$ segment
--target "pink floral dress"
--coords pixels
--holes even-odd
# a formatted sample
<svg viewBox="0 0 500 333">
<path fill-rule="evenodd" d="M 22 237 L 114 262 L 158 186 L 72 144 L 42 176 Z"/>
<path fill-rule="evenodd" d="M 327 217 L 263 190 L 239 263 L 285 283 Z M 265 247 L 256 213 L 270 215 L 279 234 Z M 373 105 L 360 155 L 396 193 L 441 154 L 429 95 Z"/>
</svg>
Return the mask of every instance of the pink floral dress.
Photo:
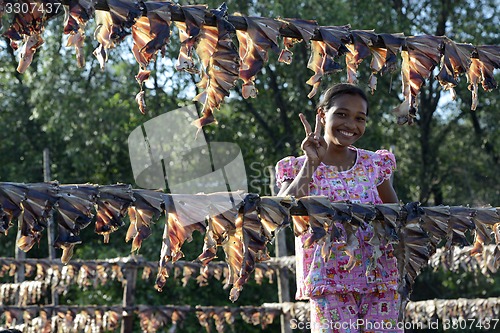
<svg viewBox="0 0 500 333">
<path fill-rule="evenodd" d="M 383 254 L 379 259 L 375 269 L 367 269 L 372 252 L 372 247 L 367 243 L 373 234 L 373 229 L 366 223 L 363 228 L 358 228 L 357 236 L 360 246 L 354 253 L 356 260 L 355 266 L 348 272 L 344 267 L 350 259 L 343 250 L 345 242 L 335 243 L 332 247 L 329 259 L 325 262 L 321 255 L 321 247 L 316 245 L 310 248 L 304 248 L 303 243 L 307 236 L 297 237 L 295 246 L 296 262 L 297 299 L 306 299 L 322 295 L 351 292 L 363 293 L 382 292 L 389 290 L 396 290 L 398 274 L 396 262 L 391 246 L 380 246 Z M 310 195 L 321 195 L 326 196 L 332 201 L 348 201 L 356 203 L 370 203 L 377 204 L 382 203 L 378 193 L 377 186 L 390 177 L 396 167 L 395 155 L 386 150 L 380 150 L 373 152 L 351 146 L 349 148 L 357 152 L 357 158 L 355 164 L 349 170 L 339 171 L 336 167 L 321 163 L 317 169 L 310 184 Z M 287 157 L 279 161 L 276 166 L 277 184 L 279 188 L 285 180 L 293 180 L 300 170 L 305 160 L 305 156 L 297 157 Z M 337 224 L 339 228 L 343 229 L 341 224 Z"/>
</svg>

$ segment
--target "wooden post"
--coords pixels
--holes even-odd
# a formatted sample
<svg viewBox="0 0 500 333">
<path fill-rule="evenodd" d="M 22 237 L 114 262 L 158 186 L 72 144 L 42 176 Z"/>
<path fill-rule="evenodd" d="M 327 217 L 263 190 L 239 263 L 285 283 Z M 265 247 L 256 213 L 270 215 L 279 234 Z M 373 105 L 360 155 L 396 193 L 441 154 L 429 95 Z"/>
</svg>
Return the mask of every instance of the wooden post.
<svg viewBox="0 0 500 333">
<path fill-rule="evenodd" d="M 56 258 L 55 254 L 55 250 L 53 245 L 55 232 L 54 227 L 54 221 L 53 216 L 50 216 L 47 221 L 47 241 L 48 245 L 49 259 L 53 260 Z M 50 159 L 49 149 L 45 148 L 43 152 L 43 168 L 44 182 L 51 182 Z M 51 298 L 53 307 L 58 305 L 58 294 L 56 290 L 56 286 L 52 284 L 51 289 Z"/>
<path fill-rule="evenodd" d="M 290 302 L 289 274 L 287 269 L 277 269 L 278 297 L 279 303 Z M 276 257 L 280 257 L 287 256 L 288 254 L 286 242 L 286 235 L 285 233 L 286 229 L 279 231 L 275 238 L 275 245 Z M 291 333 L 292 331 L 290 323 L 291 318 L 289 313 L 280 315 L 281 333 Z M 270 188 L 272 196 L 276 196 L 278 192 L 275 180 L 275 171 L 273 167 L 268 167 L 270 172 Z"/>
<path fill-rule="evenodd" d="M 16 240 L 15 255 L 15 259 L 18 260 L 22 260 L 26 258 L 26 253 L 17 246 L 18 241 L 21 236 L 21 231 L 22 230 L 18 229 Z M 24 281 L 25 279 L 25 271 L 24 264 L 21 264 L 18 268 L 15 277 L 15 281 L 16 283 L 20 283 Z"/>
<path fill-rule="evenodd" d="M 131 264 L 126 265 L 126 269 L 124 289 L 122 306 L 125 308 L 129 308 L 134 306 L 135 298 L 135 290 L 136 284 L 138 267 L 137 262 L 138 261 L 129 256 Z M 133 333 L 133 325 L 134 319 L 133 312 L 128 309 L 126 311 L 126 316 L 124 313 L 122 320 L 121 333 Z"/>
</svg>

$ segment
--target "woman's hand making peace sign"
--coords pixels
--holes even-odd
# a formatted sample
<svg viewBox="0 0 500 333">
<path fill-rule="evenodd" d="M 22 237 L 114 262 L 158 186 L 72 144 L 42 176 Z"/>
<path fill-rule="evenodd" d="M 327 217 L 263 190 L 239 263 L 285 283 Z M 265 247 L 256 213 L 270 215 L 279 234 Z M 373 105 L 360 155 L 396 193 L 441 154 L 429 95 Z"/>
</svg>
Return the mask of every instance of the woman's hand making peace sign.
<svg viewBox="0 0 500 333">
<path fill-rule="evenodd" d="M 313 132 L 309 123 L 306 119 L 304 115 L 300 112 L 299 116 L 305 130 L 306 136 L 302 142 L 301 147 L 305 154 L 307 158 L 314 166 L 318 166 L 322 162 L 327 150 L 327 144 L 321 133 L 322 124 L 321 123 L 321 118 L 320 114 L 316 114 L 316 122 L 314 132 Z"/>
</svg>

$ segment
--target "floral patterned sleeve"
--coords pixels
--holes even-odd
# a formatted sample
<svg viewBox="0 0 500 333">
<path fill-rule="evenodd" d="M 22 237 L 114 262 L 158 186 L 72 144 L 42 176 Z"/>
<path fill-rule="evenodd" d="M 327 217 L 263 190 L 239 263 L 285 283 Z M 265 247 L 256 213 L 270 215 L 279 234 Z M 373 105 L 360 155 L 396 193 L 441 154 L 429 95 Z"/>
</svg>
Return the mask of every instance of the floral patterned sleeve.
<svg viewBox="0 0 500 333">
<path fill-rule="evenodd" d="M 381 184 L 386 180 L 390 178 L 393 173 L 396 169 L 396 160 L 394 154 L 386 150 L 377 150 L 373 156 L 373 159 L 377 170 L 377 174 L 376 183 L 377 186 Z"/>
<path fill-rule="evenodd" d="M 276 183 L 279 188 L 281 188 L 283 182 L 287 180 L 293 180 L 296 176 L 298 172 L 297 168 L 296 157 L 290 156 L 279 161 L 276 165 Z"/>
</svg>

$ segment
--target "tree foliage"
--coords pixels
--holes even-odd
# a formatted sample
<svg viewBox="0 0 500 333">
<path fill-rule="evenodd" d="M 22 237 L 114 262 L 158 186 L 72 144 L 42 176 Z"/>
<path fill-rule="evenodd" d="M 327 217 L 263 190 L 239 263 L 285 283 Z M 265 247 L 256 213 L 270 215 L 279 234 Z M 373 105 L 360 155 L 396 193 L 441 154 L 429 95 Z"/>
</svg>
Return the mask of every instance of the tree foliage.
<svg viewBox="0 0 500 333">
<path fill-rule="evenodd" d="M 91 52 L 97 45 L 91 35 L 93 21 L 87 30 L 86 55 L 87 66 L 78 70 L 72 49 L 65 48 L 66 38 L 62 36 L 62 17 L 50 22 L 44 34 L 45 44 L 35 55 L 35 60 L 25 74 L 16 73 L 16 56 L 5 39 L 0 42 L 0 181 L 25 182 L 43 181 L 42 150 L 50 148 L 52 178 L 64 183 L 134 183 L 128 155 L 127 138 L 133 129 L 156 116 L 190 103 L 196 92 L 195 82 L 198 78 L 173 70 L 179 40 L 173 36 L 166 57 L 151 65 L 152 75 L 147 84 L 146 97 L 149 111 L 145 116 L 139 113 L 134 97 L 139 88 L 134 79 L 137 68 L 130 49 L 130 38 L 113 50 L 105 70 L 101 71 Z M 471 99 L 465 77 L 461 78 L 456 102 L 431 78 L 422 89 L 418 119 L 415 126 L 397 126 L 390 110 L 401 102 L 401 75 L 396 72 L 379 79 L 378 89 L 370 98 L 370 117 L 367 132 L 358 145 L 366 149 L 393 148 L 399 163 L 394 186 L 402 202 L 419 201 L 426 205 L 499 205 L 500 192 L 499 155 L 500 140 L 498 102 L 498 90 L 489 93 L 479 90 L 479 106 L 475 112 L 470 111 Z M 300 111 L 313 120 L 319 95 L 310 100 L 306 97 L 311 87 L 305 83 L 312 74 L 306 67 L 309 55 L 308 47 L 302 43 L 295 46 L 292 65 L 277 63 L 278 55 L 271 53 L 269 62 L 257 77 L 258 98 L 246 100 L 241 97 L 240 84 L 215 114 L 219 124 L 204 129 L 209 141 L 238 143 L 245 159 L 248 183 L 251 192 L 269 195 L 269 169 L 283 156 L 300 154 L 300 144 L 304 134 L 298 116 Z M 293 0 L 244 2 L 228 0 L 230 13 L 238 11 L 245 15 L 273 17 L 315 19 L 320 25 L 350 25 L 354 29 L 374 29 L 378 32 L 445 35 L 458 42 L 478 44 L 499 44 L 499 24 L 498 5 L 495 0 L 479 1 L 460 0 L 394 1 L 299 1 Z M 137 304 L 184 304 L 227 305 L 227 293 L 216 281 L 208 287 L 198 288 L 193 283 L 182 289 L 178 281 L 172 280 L 165 293 L 157 295 L 152 285 L 138 285 Z M 86 242 L 75 251 L 75 257 L 94 259 L 128 254 L 129 247 L 123 243 L 124 230 L 112 236 L 112 243 L 104 246 L 90 228 L 84 232 Z M 465 283 L 450 283 L 450 275 L 433 273 L 435 289 L 416 288 L 414 298 L 473 296 L 474 284 L 469 276 L 460 279 Z M 120 285 L 87 292 L 72 289 L 61 301 L 68 303 L 121 303 Z M 238 305 L 252 305 L 277 301 L 276 286 L 257 287 L 251 284 L 243 290 Z M 163 222 L 157 222 L 151 238 L 145 241 L 141 254 L 149 260 L 157 260 Z M 187 259 L 194 259 L 202 245 L 202 236 L 198 235 L 185 251 Z M 364 61 L 359 68 L 359 84 L 368 90 L 369 61 Z M 2 237 L 0 254 L 11 256 L 15 236 Z M 323 79 L 322 87 L 345 80 L 345 70 Z M 46 256 L 46 245 L 41 243 L 39 252 L 28 256 Z M 243 324 L 241 330 L 247 332 L 260 330 Z M 188 326 L 185 332 L 199 330 L 198 325 Z M 493 296 L 499 290 L 491 289 L 484 296 Z M 218 6 L 216 1 L 206 1 L 211 8 Z M 290 231 L 288 246 L 293 247 Z"/>
</svg>

